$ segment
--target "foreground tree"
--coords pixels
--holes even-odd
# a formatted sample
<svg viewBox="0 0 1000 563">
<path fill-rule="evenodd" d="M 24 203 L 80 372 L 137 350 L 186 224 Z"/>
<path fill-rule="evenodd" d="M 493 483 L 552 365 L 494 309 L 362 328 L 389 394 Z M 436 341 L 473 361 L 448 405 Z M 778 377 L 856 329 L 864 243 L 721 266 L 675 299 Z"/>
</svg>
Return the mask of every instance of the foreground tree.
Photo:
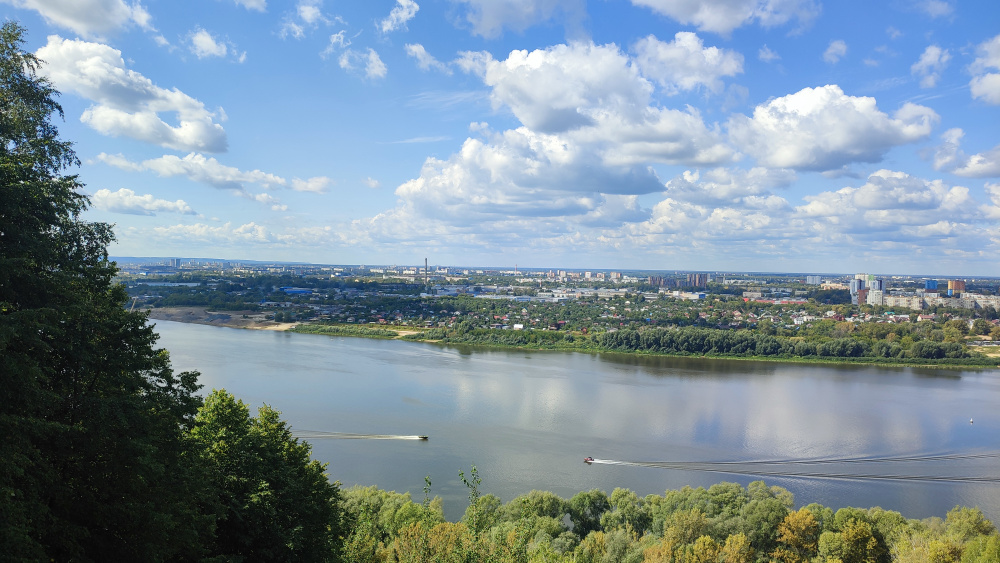
<svg viewBox="0 0 1000 563">
<path fill-rule="evenodd" d="M 154 348 L 156 337 L 142 314 L 125 311 L 125 289 L 111 282 L 116 270 L 106 253 L 113 236 L 109 225 L 81 220 L 88 203 L 75 176 L 63 172 L 78 161 L 70 143 L 60 139 L 50 117 L 62 113 L 48 80 L 37 75 L 40 61 L 22 49 L 24 28 L 7 21 L 0 30 L 0 367 L 0 532 L 5 559 L 133 561 L 197 557 L 211 521 L 194 502 L 200 489 L 197 467 L 189 462 L 184 434 L 198 407 L 196 373 L 172 374 L 166 354 Z"/>
<path fill-rule="evenodd" d="M 259 408 L 257 418 L 251 417 L 247 406 L 222 389 L 211 393 L 198 413 L 195 427 L 191 433 L 211 471 L 218 516 L 216 537 L 209 554 L 232 560 L 259 561 L 339 561 L 346 530 L 341 519 L 341 496 L 339 485 L 330 483 L 324 472 L 326 465 L 310 459 L 311 446 L 294 438 L 278 412 L 265 405 Z"/>
</svg>

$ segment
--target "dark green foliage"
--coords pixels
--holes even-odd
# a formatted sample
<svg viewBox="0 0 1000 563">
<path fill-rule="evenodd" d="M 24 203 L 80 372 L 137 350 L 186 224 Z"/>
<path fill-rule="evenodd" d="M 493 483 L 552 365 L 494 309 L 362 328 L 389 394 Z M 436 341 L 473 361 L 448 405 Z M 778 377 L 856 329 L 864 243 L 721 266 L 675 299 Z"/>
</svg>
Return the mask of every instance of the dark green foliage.
<svg viewBox="0 0 1000 563">
<path fill-rule="evenodd" d="M 326 465 L 310 459 L 311 446 L 294 438 L 278 412 L 265 405 L 259 408 L 257 417 L 251 417 L 246 405 L 223 390 L 211 393 L 199 411 L 191 434 L 208 466 L 217 496 L 214 500 L 218 511 L 215 539 L 210 549 L 210 555 L 250 561 L 340 561 L 342 539 L 346 533 L 341 518 L 339 485 L 329 482 L 324 472 Z"/>
<path fill-rule="evenodd" d="M 927 340 L 915 341 L 907 351 L 899 345 L 881 340 L 871 340 L 862 333 L 855 337 L 826 338 L 816 341 L 803 341 L 787 337 L 771 336 L 760 331 L 741 330 L 733 331 L 703 328 L 678 328 L 670 329 L 650 327 L 641 330 L 629 329 L 603 333 L 596 338 L 599 346 L 610 350 L 626 352 L 647 352 L 668 354 L 754 357 L 808 358 L 812 356 L 840 361 L 935 363 L 975 364 L 992 365 L 992 360 L 974 358 L 962 344 L 955 342 L 940 343 Z"/>
<path fill-rule="evenodd" d="M 573 532 L 581 538 L 586 537 L 589 533 L 600 529 L 600 519 L 602 514 L 612 508 L 606 493 L 597 489 L 578 493 L 569 500 L 569 512 L 573 526 Z"/>
<path fill-rule="evenodd" d="M 75 176 L 61 175 L 64 168 L 78 162 L 69 142 L 60 140 L 50 115 L 61 112 L 50 84 L 36 74 L 40 61 L 20 49 L 25 29 L 8 21 L 0 31 L 0 330 L 0 482 L 0 541 L 6 558 L 115 561 L 151 561 L 198 556 L 202 536 L 211 532 L 211 518 L 201 515 L 196 502 L 201 488 L 197 467 L 190 463 L 183 435 L 198 407 L 196 374 L 173 375 L 166 355 L 154 348 L 156 336 L 146 324 L 144 315 L 125 312 L 126 293 L 111 282 L 116 270 L 105 252 L 114 235 L 108 225 L 83 221 L 79 216 L 88 203 Z"/>
<path fill-rule="evenodd" d="M 332 336 L 358 336 L 374 338 L 394 338 L 400 335 L 396 331 L 379 328 L 351 325 L 328 325 L 310 324 L 308 325 L 299 325 L 292 329 L 293 332 L 313 334 L 322 334 Z"/>
</svg>

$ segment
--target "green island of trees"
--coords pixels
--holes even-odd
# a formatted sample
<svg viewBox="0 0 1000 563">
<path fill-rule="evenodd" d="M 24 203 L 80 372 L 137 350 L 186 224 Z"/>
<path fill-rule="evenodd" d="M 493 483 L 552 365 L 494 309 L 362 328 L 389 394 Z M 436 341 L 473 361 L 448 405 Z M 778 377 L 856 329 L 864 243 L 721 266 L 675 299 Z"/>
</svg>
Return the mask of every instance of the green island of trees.
<svg viewBox="0 0 1000 563">
<path fill-rule="evenodd" d="M 469 489 L 469 507 L 459 522 L 445 521 L 440 498 L 431 498 L 429 477 L 423 502 L 372 487 L 344 490 L 325 475 L 326 465 L 310 459 L 311 447 L 294 437 L 279 413 L 264 404 L 253 417 L 247 405 L 222 389 L 200 398 L 197 372 L 174 373 L 144 313 L 130 311 L 124 286 L 114 282 L 117 267 L 107 259 L 112 228 L 80 218 L 88 203 L 75 176 L 64 171 L 78 162 L 70 144 L 60 139 L 50 117 L 62 113 L 49 82 L 37 74 L 41 61 L 22 49 L 24 29 L 10 21 L 0 28 L 0 377 L 0 557 L 6 561 L 179 561 L 520 562 L 593 561 L 882 563 L 891 562 L 1000 562 L 1000 535 L 978 509 L 956 508 L 941 518 L 916 521 L 879 508 L 834 510 L 814 504 L 796 509 L 791 493 L 759 482 L 684 489 L 641 498 L 626 489 L 581 492 L 568 500 L 537 490 L 506 502 L 483 492 L 476 468 L 460 477 Z M 654 345 L 667 346 L 662 335 Z"/>
</svg>

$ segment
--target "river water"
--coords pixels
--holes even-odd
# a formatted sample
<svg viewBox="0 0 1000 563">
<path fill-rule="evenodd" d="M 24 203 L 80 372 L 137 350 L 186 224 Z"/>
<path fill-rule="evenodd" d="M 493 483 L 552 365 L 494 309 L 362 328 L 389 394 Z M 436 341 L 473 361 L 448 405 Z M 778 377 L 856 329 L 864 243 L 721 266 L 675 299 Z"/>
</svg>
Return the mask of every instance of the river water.
<svg viewBox="0 0 1000 563">
<path fill-rule="evenodd" d="M 582 490 L 630 488 L 641 496 L 690 485 L 707 487 L 722 480 L 747 484 L 761 476 L 669 469 L 658 463 L 950 456 L 946 459 L 753 466 L 779 474 L 795 473 L 1000 479 L 1000 444 L 1000 372 L 782 364 L 758 362 L 472 349 L 428 344 L 235 329 L 156 321 L 161 347 L 169 349 L 175 370 L 199 370 L 206 391 L 223 387 L 255 408 L 264 402 L 281 411 L 294 430 L 375 435 L 428 435 L 428 441 L 312 438 L 314 458 L 327 463 L 331 478 L 349 485 L 373 485 L 423 498 L 424 476 L 432 478 L 432 494 L 444 497 L 446 516 L 457 520 L 467 506 L 467 492 L 457 473 L 477 465 L 482 492 L 497 494 L 504 502 L 533 489 L 549 490 L 567 498 Z M 957 505 L 980 507 L 994 522 L 1000 521 L 1000 482 L 848 479 L 771 475 L 762 479 L 790 490 L 800 506 L 814 501 L 833 508 L 882 506 L 913 518 L 941 516 Z M 584 456 L 624 462 L 655 462 L 651 465 L 583 463 Z M 988 454 L 980 458 L 954 458 L 967 454 Z"/>
</svg>

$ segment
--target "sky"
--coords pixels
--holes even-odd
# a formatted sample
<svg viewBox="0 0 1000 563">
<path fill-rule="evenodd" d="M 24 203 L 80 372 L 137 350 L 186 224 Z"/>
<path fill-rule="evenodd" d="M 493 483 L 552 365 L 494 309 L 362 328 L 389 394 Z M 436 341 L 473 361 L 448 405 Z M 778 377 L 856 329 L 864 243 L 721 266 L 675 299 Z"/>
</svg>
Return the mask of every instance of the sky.
<svg viewBox="0 0 1000 563">
<path fill-rule="evenodd" d="M 854 272 L 1000 276 L 1000 5 L 994 0 L 369 0 L 0 0 L 0 16 L 27 27 L 25 47 L 44 61 L 41 71 L 61 93 L 63 137 L 73 142 L 82 163 L 77 172 L 92 203 L 84 218 L 116 225 L 111 255 L 238 259 L 333 264 L 440 265 L 551 268 L 801 272 Z"/>
</svg>

